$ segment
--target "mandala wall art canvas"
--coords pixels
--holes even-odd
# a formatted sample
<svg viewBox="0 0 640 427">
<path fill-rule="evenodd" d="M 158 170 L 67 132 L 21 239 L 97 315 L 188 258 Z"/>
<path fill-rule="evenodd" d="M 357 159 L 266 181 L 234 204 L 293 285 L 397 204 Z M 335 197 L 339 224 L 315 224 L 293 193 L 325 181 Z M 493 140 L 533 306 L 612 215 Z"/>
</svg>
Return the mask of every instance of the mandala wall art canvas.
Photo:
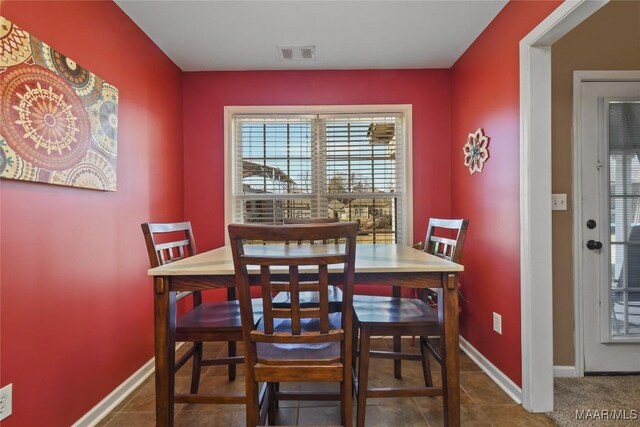
<svg viewBox="0 0 640 427">
<path fill-rule="evenodd" d="M 6 19 L 0 16 L 0 177 L 5 178 L 111 191 L 116 191 L 117 134 L 118 122 L 118 90 L 88 70 Z"/>
</svg>

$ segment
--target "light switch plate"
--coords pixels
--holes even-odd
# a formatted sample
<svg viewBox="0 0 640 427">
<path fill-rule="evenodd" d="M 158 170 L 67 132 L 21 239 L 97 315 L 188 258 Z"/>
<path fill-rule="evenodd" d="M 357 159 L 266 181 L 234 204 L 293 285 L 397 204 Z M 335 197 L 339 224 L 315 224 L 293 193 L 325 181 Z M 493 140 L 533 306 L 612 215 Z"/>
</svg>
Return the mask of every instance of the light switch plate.
<svg viewBox="0 0 640 427">
<path fill-rule="evenodd" d="M 498 313 L 493 312 L 493 330 L 499 334 L 502 334 L 502 326 L 501 315 L 497 314 Z"/>
<path fill-rule="evenodd" d="M 567 194 L 552 194 L 552 210 L 567 210 Z"/>
</svg>

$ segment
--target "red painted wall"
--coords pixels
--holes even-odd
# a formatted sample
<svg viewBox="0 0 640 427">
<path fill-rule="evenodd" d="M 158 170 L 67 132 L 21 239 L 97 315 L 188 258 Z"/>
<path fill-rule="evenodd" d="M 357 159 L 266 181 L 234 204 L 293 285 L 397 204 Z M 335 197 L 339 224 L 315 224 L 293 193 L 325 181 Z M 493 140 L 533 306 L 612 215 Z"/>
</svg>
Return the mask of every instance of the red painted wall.
<svg viewBox="0 0 640 427">
<path fill-rule="evenodd" d="M 366 104 L 413 104 L 414 237 L 415 241 L 424 239 L 429 216 L 446 216 L 450 214 L 450 153 L 448 148 L 450 139 L 450 70 L 361 70 L 356 71 L 265 71 L 185 73 L 183 79 L 184 98 L 185 214 L 194 224 L 200 250 L 221 246 L 226 232 L 224 228 L 224 106 L 253 105 L 333 105 Z"/>
<path fill-rule="evenodd" d="M 452 210 L 453 217 L 464 217 L 470 220 L 463 261 L 465 265 L 462 292 L 469 303 L 462 302 L 461 334 L 497 367 L 517 384 L 521 385 L 521 352 L 519 218 L 519 41 L 561 3 L 561 1 L 510 1 L 452 68 L 452 130 L 451 134 Z M 481 127 L 490 138 L 490 157 L 482 173 L 471 175 L 463 165 L 463 147 L 468 133 L 474 132 Z M 502 315 L 503 334 L 499 335 L 492 330 L 492 311 Z"/>
<path fill-rule="evenodd" d="M 183 217 L 182 109 L 181 72 L 113 2 L 16 2 L 3 0 L 1 14 L 119 88 L 118 172 L 118 192 L 104 192 L 6 180 L 0 181 L 1 319 L 1 386 L 13 382 L 13 415 L 2 422 L 3 426 L 71 425 L 87 412 L 153 356 L 153 316 L 151 283 L 145 273 L 149 265 L 139 223 L 149 220 L 177 220 Z"/>
</svg>

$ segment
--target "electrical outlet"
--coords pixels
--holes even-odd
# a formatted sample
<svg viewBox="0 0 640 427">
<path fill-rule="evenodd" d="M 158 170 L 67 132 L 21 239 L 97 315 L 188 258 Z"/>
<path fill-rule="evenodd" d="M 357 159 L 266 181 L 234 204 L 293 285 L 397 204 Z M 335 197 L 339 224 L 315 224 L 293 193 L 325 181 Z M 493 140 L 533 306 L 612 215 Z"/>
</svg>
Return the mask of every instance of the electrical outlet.
<svg viewBox="0 0 640 427">
<path fill-rule="evenodd" d="M 567 210 L 567 195 L 565 194 L 552 194 L 552 210 Z"/>
<path fill-rule="evenodd" d="M 9 384 L 1 389 L 0 390 L 0 421 L 6 418 L 12 414 L 12 384 Z"/>
<path fill-rule="evenodd" d="M 493 330 L 499 334 L 502 334 L 502 328 L 501 315 L 497 314 L 498 313 L 493 312 Z"/>
</svg>

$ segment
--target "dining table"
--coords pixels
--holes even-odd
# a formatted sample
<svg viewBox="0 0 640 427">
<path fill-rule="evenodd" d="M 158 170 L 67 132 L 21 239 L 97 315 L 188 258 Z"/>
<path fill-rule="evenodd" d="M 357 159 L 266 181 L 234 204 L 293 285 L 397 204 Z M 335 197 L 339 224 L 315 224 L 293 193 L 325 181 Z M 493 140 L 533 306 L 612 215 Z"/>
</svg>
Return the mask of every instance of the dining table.
<svg viewBox="0 0 640 427">
<path fill-rule="evenodd" d="M 448 426 L 460 426 L 459 339 L 458 306 L 458 285 L 457 274 L 464 270 L 463 266 L 405 245 L 388 243 L 378 244 L 358 243 L 356 248 L 355 267 L 355 283 L 392 285 L 411 288 L 442 288 L 441 299 L 438 305 L 438 316 L 441 333 L 441 359 L 444 417 L 444 424 Z M 175 330 L 177 310 L 177 293 L 181 292 L 235 287 L 235 275 L 231 247 L 227 245 L 148 270 L 148 274 L 153 277 L 154 309 L 156 414 L 156 426 L 172 426 L 174 417 L 174 381 L 170 376 L 168 367 L 175 361 Z M 264 252 L 266 256 L 274 251 L 273 245 L 244 246 L 253 254 Z M 295 255 L 296 251 L 306 251 L 304 245 L 289 245 L 282 248 Z M 330 280 L 343 272 L 339 265 L 328 268 Z M 249 269 L 249 275 L 258 278 L 260 273 L 259 268 Z"/>
</svg>

